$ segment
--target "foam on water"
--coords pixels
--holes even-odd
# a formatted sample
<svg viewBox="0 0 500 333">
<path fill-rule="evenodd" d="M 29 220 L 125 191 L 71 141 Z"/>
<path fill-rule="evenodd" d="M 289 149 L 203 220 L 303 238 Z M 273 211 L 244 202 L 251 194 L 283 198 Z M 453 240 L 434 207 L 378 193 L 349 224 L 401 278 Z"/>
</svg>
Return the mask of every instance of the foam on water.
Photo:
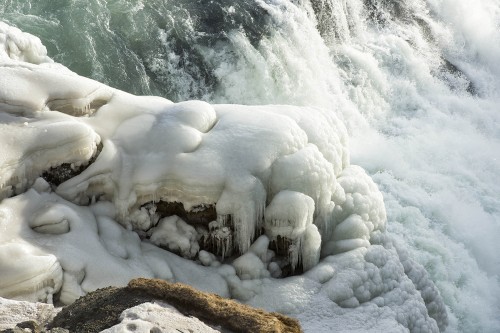
<svg viewBox="0 0 500 333">
<path fill-rule="evenodd" d="M 388 216 L 388 230 L 430 274 L 448 305 L 450 322 L 448 332 L 496 332 L 500 327 L 500 262 L 498 258 L 500 229 L 500 108 L 500 30 L 500 4 L 494 0 L 469 1 L 465 0 L 408 0 L 396 3 L 382 0 L 264 1 L 215 1 L 208 12 L 204 6 L 186 0 L 167 4 L 162 1 L 88 1 L 83 4 L 40 3 L 17 0 L 0 5 L 2 19 L 40 37 L 54 59 L 81 74 L 134 93 L 158 94 L 174 100 L 198 98 L 210 101 L 250 104 L 281 103 L 322 106 L 340 110 L 349 128 L 353 162 L 362 166 L 368 171 L 383 193 Z M 259 15 L 263 21 L 251 21 Z"/>
</svg>

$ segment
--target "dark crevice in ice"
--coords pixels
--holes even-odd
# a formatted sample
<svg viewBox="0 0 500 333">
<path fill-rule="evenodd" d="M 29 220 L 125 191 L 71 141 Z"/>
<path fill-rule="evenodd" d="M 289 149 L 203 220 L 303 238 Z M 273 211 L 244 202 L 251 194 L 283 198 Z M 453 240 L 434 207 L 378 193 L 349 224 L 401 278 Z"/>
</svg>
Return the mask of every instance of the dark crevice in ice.
<svg viewBox="0 0 500 333">
<path fill-rule="evenodd" d="M 303 273 L 303 267 L 300 259 L 296 267 L 293 267 L 288 259 L 290 256 L 291 247 L 294 246 L 289 238 L 283 237 L 278 235 L 276 240 L 272 240 L 269 245 L 269 249 L 275 251 L 277 258 L 282 259 L 280 267 L 281 269 L 281 277 L 285 277 L 293 275 L 299 275 Z"/>
<path fill-rule="evenodd" d="M 189 211 L 187 211 L 181 202 L 175 202 L 160 201 L 143 204 L 140 208 L 152 212 L 155 216 L 155 223 L 147 230 L 136 230 L 142 239 L 149 239 L 158 223 L 161 219 L 173 216 L 177 216 L 185 222 L 195 228 L 198 234 L 197 239 L 200 251 L 203 250 L 215 255 L 220 262 L 231 261 L 241 255 L 238 245 L 235 240 L 235 226 L 233 221 L 231 215 L 217 215 L 215 204 L 198 205 Z M 290 261 L 295 244 L 289 239 L 284 237 L 278 236 L 276 241 L 271 241 L 268 249 L 274 251 L 275 256 L 272 261 L 278 264 L 281 270 L 281 275 L 276 277 L 284 277 L 303 273 L 302 264 L 300 260 L 297 266 L 293 267 Z M 259 227 L 255 232 L 255 239 L 264 234 L 265 230 Z M 168 251 L 179 255 L 181 254 L 166 247 L 158 246 Z M 189 257 L 185 257 L 186 259 L 197 260 L 198 254 L 193 258 Z"/>
<path fill-rule="evenodd" d="M 43 178 L 51 185 L 51 187 L 55 188 L 64 182 L 80 174 L 92 164 L 97 158 L 102 150 L 103 146 L 101 143 L 97 146 L 97 150 L 93 157 L 86 163 L 81 164 L 80 166 L 76 166 L 71 163 L 64 163 L 58 166 L 50 168 L 49 170 L 43 172 L 41 176 Z"/>
<path fill-rule="evenodd" d="M 183 204 L 179 202 L 170 202 L 160 201 L 155 203 L 156 207 L 156 213 L 160 215 L 162 218 L 170 216 L 175 215 L 179 217 L 187 223 L 192 225 L 203 224 L 209 225 L 208 223 L 217 219 L 217 213 L 214 205 L 199 206 L 190 211 L 186 211 Z"/>
</svg>

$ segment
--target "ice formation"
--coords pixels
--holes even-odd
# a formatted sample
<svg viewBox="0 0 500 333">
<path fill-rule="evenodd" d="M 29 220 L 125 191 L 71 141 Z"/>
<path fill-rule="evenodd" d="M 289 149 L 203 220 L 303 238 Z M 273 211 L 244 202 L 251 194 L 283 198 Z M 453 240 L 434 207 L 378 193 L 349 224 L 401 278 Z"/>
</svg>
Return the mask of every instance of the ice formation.
<svg viewBox="0 0 500 333">
<path fill-rule="evenodd" d="M 182 257 L 189 258 L 193 258 L 199 253 L 199 245 L 196 239 L 197 234 L 195 228 L 191 226 L 178 217 L 176 216 L 171 216 L 161 220 L 156 227 L 153 228 L 150 239 L 153 244 L 165 247 L 169 250 L 175 253 L 179 253 Z"/>
<path fill-rule="evenodd" d="M 0 296 L 33 300 L 71 302 L 82 294 L 106 285 L 125 285 L 131 278 L 144 276 L 184 282 L 206 290 L 295 315 L 311 306 L 325 307 L 326 299 L 333 307 L 338 321 L 341 313 L 367 312 L 382 315 L 388 325 L 401 325 L 412 330 L 435 331 L 446 327 L 446 312 L 439 294 L 424 272 L 408 261 L 402 263 L 400 256 L 384 235 L 386 217 L 382 196 L 373 182 L 360 167 L 350 165 L 346 129 L 336 115 L 323 109 L 288 106 L 211 105 L 200 101 L 173 103 L 163 98 L 134 96 L 77 75 L 47 58 L 43 46 L 36 38 L 1 23 L 0 30 L 0 143 L 3 152 L 0 158 L 0 250 Z M 61 184 L 49 183 L 37 176 L 64 164 L 75 166 L 75 173 Z M 307 273 L 280 281 L 273 278 L 300 272 L 302 268 Z M 174 209 L 176 213 L 162 216 L 162 205 Z M 193 261 L 181 258 L 152 244 L 163 247 Z M 276 299 L 270 303 L 264 301 L 270 294 Z M 91 163 L 83 170 L 76 166 Z M 336 325 L 326 319 L 325 325 Z"/>
<path fill-rule="evenodd" d="M 97 152 L 98 142 L 103 146 L 96 160 L 84 171 L 59 185 L 55 192 L 70 201 L 84 205 L 94 200 L 109 200 L 115 205 L 118 220 L 130 229 L 147 231 L 156 225 L 158 215 L 144 213 L 144 205 L 158 202 L 181 203 L 187 213 L 210 206 L 215 206 L 216 214 L 212 219 L 219 225 L 211 227 L 218 234 L 206 236 L 214 238 L 216 252 L 231 253 L 230 249 L 221 251 L 220 247 L 233 247 L 240 253 L 245 253 L 264 225 L 264 213 L 268 205 L 276 218 L 291 221 L 303 219 L 301 207 L 293 212 L 286 207 L 297 200 L 286 194 L 291 190 L 309 200 L 308 220 L 293 233 L 271 222 L 266 223 L 266 232 L 274 239 L 291 237 L 290 261 L 293 269 L 303 261 L 307 270 L 319 261 L 320 242 L 340 244 L 324 248 L 323 255 L 368 245 L 371 232 L 384 228 L 383 203 L 375 198 L 380 195 L 361 169 L 349 166 L 345 127 L 336 116 L 320 109 L 285 106 L 270 106 L 212 105 L 199 101 L 176 103 L 157 97 L 137 97 L 112 89 L 94 81 L 41 66 L 28 64 L 21 66 L 11 66 L 4 75 L 34 93 L 27 96 L 17 90 L 13 93 L 2 92 L 4 104 L 17 106 L 15 111 L 9 109 L 8 117 L 24 114 L 24 122 L 54 126 L 60 118 L 69 120 L 60 126 L 67 137 L 58 138 L 59 131 L 42 127 L 41 131 L 57 142 L 76 142 L 79 149 L 47 145 L 42 138 L 27 141 L 27 152 L 47 150 L 51 164 L 28 153 L 28 157 L 14 155 L 10 160 L 27 162 L 34 177 L 53 166 L 88 162 Z M 376 212 L 364 211 L 365 217 L 346 226 L 357 229 L 348 236 L 345 231 L 332 238 L 331 228 L 341 222 L 337 214 L 347 195 L 338 181 L 345 173 L 366 179 L 366 184 L 359 188 L 368 201 L 379 203 L 368 207 Z M 222 237 L 223 228 L 231 228 L 231 239 Z M 25 183 L 33 182 L 33 176 L 22 178 Z M 25 137 L 34 137 L 37 133 L 23 133 Z M 17 173 L 23 172 L 23 167 L 14 166 Z M 12 124 L 6 122 L 5 126 L 14 131 Z M 209 225 L 204 225 L 205 230 L 210 234 Z M 34 142 L 42 146 L 28 146 Z"/>
</svg>

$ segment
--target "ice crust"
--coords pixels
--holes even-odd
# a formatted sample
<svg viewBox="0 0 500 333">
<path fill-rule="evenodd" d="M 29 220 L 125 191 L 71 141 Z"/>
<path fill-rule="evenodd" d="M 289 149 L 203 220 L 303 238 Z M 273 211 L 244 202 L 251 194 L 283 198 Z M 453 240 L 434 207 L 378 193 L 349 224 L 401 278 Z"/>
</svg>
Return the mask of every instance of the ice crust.
<svg viewBox="0 0 500 333">
<path fill-rule="evenodd" d="M 16 326 L 16 324 L 31 320 L 35 321 L 43 326 L 50 321 L 56 316 L 60 309 L 55 307 L 51 304 L 36 302 L 18 301 L 0 297 L 0 330 L 4 330 L 11 329 Z"/>
<path fill-rule="evenodd" d="M 159 221 L 158 225 L 153 229 L 150 239 L 153 244 L 160 246 L 165 247 L 172 252 L 177 253 L 186 258 L 194 258 L 199 251 L 199 245 L 196 238 L 197 234 L 195 228 L 191 226 L 178 217 L 176 216 L 170 216 Z"/>
<path fill-rule="evenodd" d="M 55 294 L 66 305 L 91 290 L 110 285 L 124 285 L 134 277 L 154 277 L 181 282 L 268 309 L 298 316 L 308 331 L 323 332 L 339 329 L 432 332 L 446 328 L 446 310 L 439 294 L 423 268 L 409 259 L 385 234 L 386 215 L 382 196 L 373 182 L 360 167 L 350 165 L 346 128 L 332 112 L 315 108 L 284 106 L 211 105 L 200 101 L 173 103 L 163 98 L 134 96 L 82 77 L 51 61 L 37 38 L 0 22 L 0 201 L 0 296 L 12 298 L 51 302 Z M 234 238 L 221 241 L 220 246 L 236 248 L 233 256 L 225 259 L 199 248 L 203 233 L 209 226 L 192 226 L 177 216 L 160 218 L 151 204 L 161 201 L 182 203 L 187 213 L 214 204 L 217 216 L 210 226 L 230 228 Z M 89 162 L 100 142 L 103 148 L 96 160 L 84 171 L 55 188 L 38 177 L 45 169 L 65 163 L 78 164 Z M 300 275 L 276 280 L 287 265 L 307 271 Z M 287 256 L 280 258 L 270 244 L 284 243 Z"/>
<path fill-rule="evenodd" d="M 215 333 L 220 331 L 212 328 L 196 318 L 184 315 L 173 307 L 161 302 L 148 302 L 128 309 L 123 312 L 120 317 L 120 323 L 101 332 L 104 333 L 124 333 L 132 331 L 139 332 L 156 332 L 175 333 L 180 332 L 203 333 Z"/>
</svg>

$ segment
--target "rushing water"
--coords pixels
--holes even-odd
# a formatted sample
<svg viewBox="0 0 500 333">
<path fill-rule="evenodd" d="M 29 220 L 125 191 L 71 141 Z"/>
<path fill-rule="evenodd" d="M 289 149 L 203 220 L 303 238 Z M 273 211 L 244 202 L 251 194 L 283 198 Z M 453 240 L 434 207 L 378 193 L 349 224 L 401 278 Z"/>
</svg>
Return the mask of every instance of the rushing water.
<svg viewBox="0 0 500 333">
<path fill-rule="evenodd" d="M 496 0 L 404 0 L 294 0 L 216 0 L 212 1 L 190 0 L 54 0 L 48 1 L 0 0 L 0 19 L 40 37 L 52 58 L 80 74 L 136 94 L 155 94 L 177 101 L 193 98 L 222 103 L 313 105 L 328 108 L 342 116 L 350 131 L 353 162 L 362 166 L 371 174 L 383 193 L 388 214 L 388 230 L 429 272 L 448 306 L 451 332 L 498 332 L 500 328 L 500 244 L 500 51 L 500 3 Z"/>
</svg>

